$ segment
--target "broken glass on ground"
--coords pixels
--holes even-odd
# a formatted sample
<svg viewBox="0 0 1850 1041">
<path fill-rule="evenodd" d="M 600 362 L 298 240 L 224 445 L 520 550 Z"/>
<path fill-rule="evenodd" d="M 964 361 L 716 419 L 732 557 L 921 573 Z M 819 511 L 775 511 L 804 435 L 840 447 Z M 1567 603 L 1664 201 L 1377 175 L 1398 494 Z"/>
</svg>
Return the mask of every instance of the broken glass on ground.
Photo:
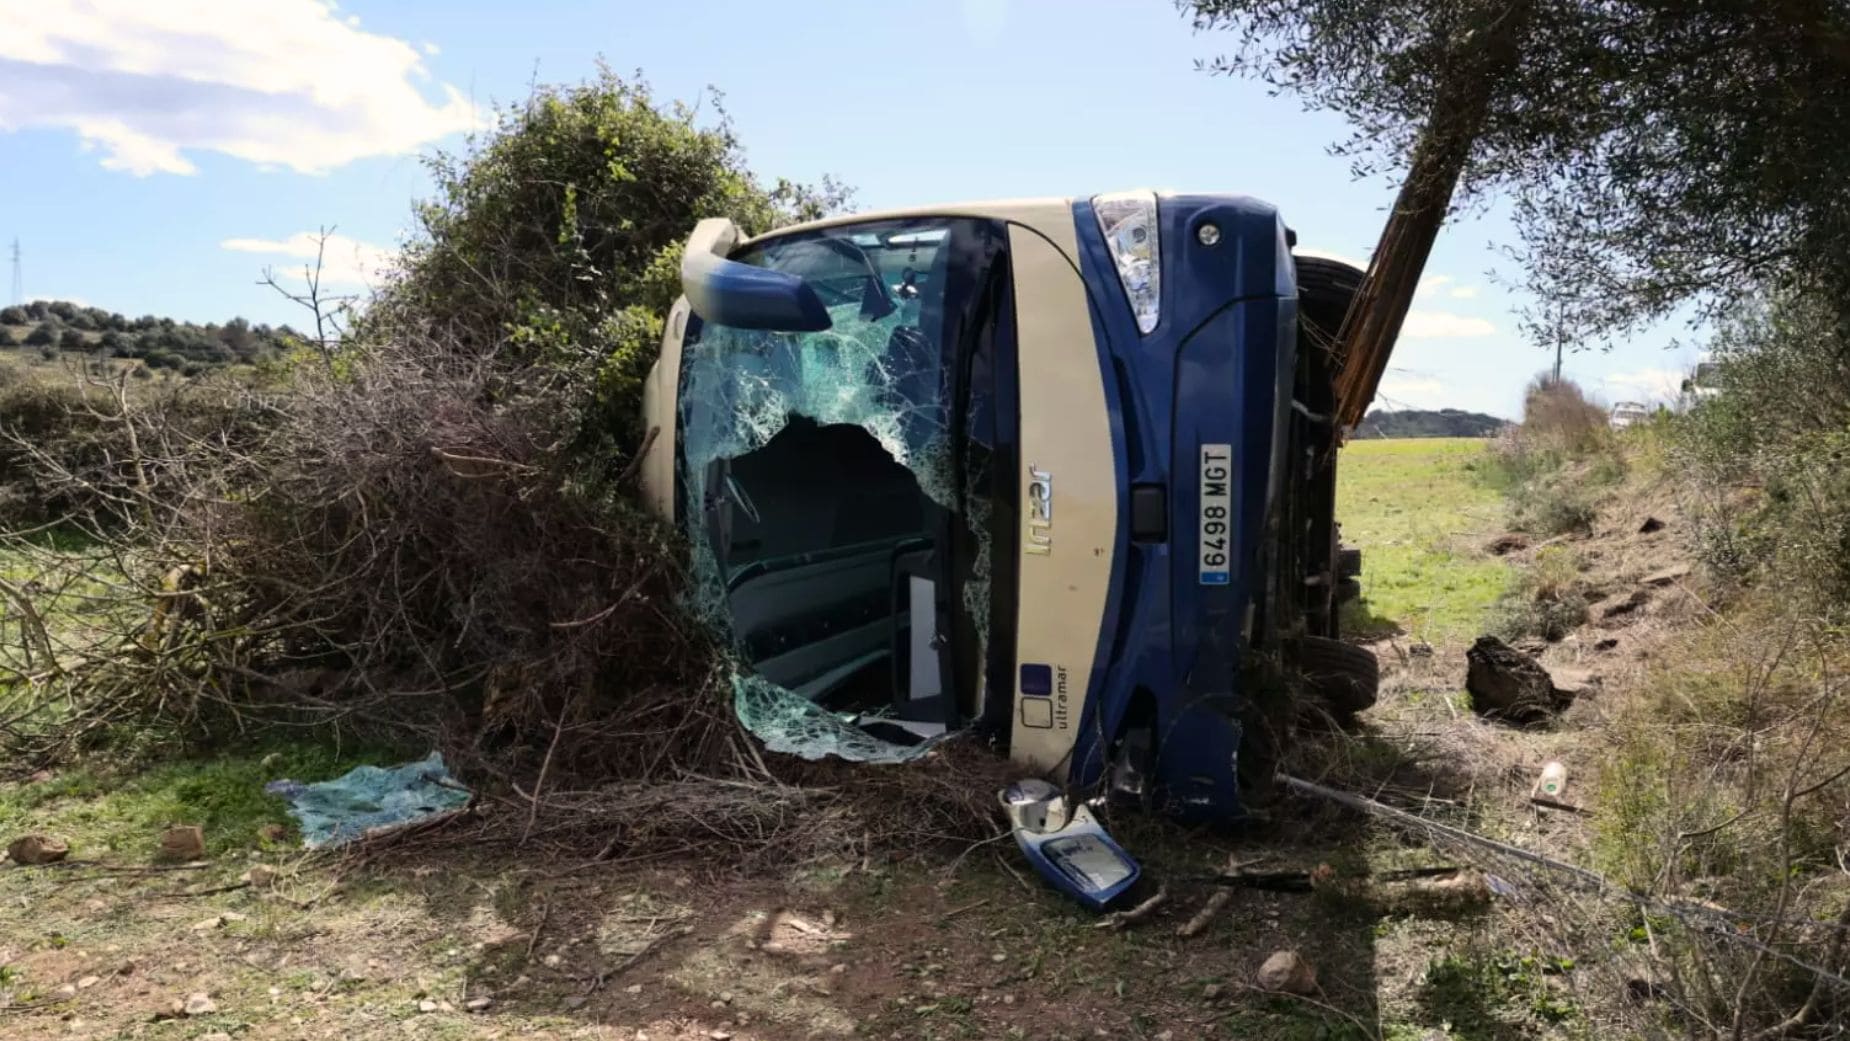
<svg viewBox="0 0 1850 1041">
<path fill-rule="evenodd" d="M 310 784 L 285 779 L 267 783 L 264 791 L 283 798 L 300 826 L 304 846 L 310 849 L 339 845 L 362 837 L 371 830 L 405 824 L 464 806 L 470 795 L 450 775 L 439 752 L 432 752 L 425 759 L 392 767 L 361 766 L 334 780 Z"/>
</svg>

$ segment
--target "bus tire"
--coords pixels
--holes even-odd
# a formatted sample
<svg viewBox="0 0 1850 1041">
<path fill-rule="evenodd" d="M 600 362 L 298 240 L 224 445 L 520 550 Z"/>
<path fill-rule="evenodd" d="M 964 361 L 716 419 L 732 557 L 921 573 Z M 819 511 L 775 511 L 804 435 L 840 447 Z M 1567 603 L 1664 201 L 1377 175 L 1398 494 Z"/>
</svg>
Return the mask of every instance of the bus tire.
<svg viewBox="0 0 1850 1041">
<path fill-rule="evenodd" d="M 1308 692 L 1319 705 L 1338 718 L 1346 718 L 1371 707 L 1376 703 L 1379 685 L 1379 661 L 1371 651 L 1339 640 L 1304 635 L 1297 643 L 1296 664 Z"/>
</svg>

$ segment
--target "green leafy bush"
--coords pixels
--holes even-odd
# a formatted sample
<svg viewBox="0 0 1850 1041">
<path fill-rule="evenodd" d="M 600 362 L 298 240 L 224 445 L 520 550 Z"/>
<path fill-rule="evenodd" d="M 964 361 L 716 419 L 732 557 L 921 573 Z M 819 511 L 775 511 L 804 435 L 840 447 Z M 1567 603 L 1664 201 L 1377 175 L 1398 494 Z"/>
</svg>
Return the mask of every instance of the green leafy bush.
<svg viewBox="0 0 1850 1041">
<path fill-rule="evenodd" d="M 1828 612 L 1850 608 L 1850 331 L 1829 305 L 1796 296 L 1777 296 L 1740 312 L 1720 327 L 1713 342 L 1713 394 L 1700 400 L 1678 428 L 1671 453 L 1675 463 L 1687 476 L 1700 556 L 1716 576 L 1743 584 L 1771 579 Z"/>
<path fill-rule="evenodd" d="M 399 273 L 375 300 L 355 336 L 362 341 L 438 334 L 453 353 L 489 361 L 508 376 L 507 396 L 526 396 L 539 375 L 559 413 L 563 443 L 595 475 L 621 471 L 640 440 L 641 385 L 659 344 L 662 318 L 679 292 L 678 275 L 682 243 L 700 218 L 729 216 L 750 233 L 821 215 L 844 202 L 847 194 L 829 181 L 816 190 L 781 180 L 768 189 L 752 177 L 717 94 L 705 100 L 706 120 L 687 104 L 660 105 L 646 83 L 603 72 L 586 84 L 538 87 L 529 99 L 502 109 L 496 126 L 459 154 L 436 156 L 428 164 L 436 193 L 416 210 L 418 230 L 404 252 Z"/>
<path fill-rule="evenodd" d="M 1537 477 L 1519 486 L 1511 495 L 1511 514 L 1513 526 L 1520 530 L 1546 536 L 1589 533 L 1598 512 L 1591 500 L 1574 482 L 1559 473 Z"/>
</svg>

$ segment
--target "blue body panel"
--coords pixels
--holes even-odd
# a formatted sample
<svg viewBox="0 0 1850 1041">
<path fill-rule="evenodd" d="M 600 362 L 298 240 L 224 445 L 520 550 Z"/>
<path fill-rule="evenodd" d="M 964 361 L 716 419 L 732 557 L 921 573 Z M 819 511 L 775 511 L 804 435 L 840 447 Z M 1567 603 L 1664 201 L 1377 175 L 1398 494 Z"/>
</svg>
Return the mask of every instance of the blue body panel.
<svg viewBox="0 0 1850 1041">
<path fill-rule="evenodd" d="M 1148 725 L 1155 740 L 1154 778 L 1157 800 L 1185 818 L 1228 819 L 1241 813 L 1236 771 L 1240 736 L 1242 635 L 1266 580 L 1261 568 L 1270 502 L 1276 486 L 1278 441 L 1295 373 L 1296 287 L 1284 228 L 1274 207 L 1242 196 L 1177 196 L 1159 197 L 1162 308 L 1160 322 L 1150 334 L 1140 334 L 1089 202 L 1075 204 L 1081 271 L 1093 301 L 1093 319 L 1112 415 L 1115 466 L 1122 494 L 1109 599 L 1100 633 L 1101 649 L 1072 761 L 1071 781 L 1087 789 L 1101 782 L 1113 744 L 1129 726 Z M 1203 583 L 1198 572 L 1199 461 L 1201 444 L 1230 444 L 1233 450 L 1231 551 L 1226 580 Z M 1132 541 L 1128 491 L 1134 485 L 1157 485 L 1167 491 L 1167 539 L 1147 542 Z M 1202 246 L 1196 232 L 1210 220 L 1222 233 L 1214 246 Z"/>
</svg>

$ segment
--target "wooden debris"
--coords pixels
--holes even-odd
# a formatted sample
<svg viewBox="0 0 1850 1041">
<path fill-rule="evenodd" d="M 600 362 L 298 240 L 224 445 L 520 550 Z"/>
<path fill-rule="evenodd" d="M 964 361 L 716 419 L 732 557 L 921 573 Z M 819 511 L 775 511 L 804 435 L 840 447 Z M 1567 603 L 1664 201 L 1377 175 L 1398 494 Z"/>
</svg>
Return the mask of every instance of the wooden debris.
<svg viewBox="0 0 1850 1041">
<path fill-rule="evenodd" d="M 1124 911 L 1110 914 L 1094 924 L 1094 928 L 1109 930 L 1119 930 L 1136 923 L 1150 916 L 1168 901 L 1168 893 L 1166 887 L 1159 889 L 1157 893 L 1133 907 Z"/>
<path fill-rule="evenodd" d="M 1194 937 L 1203 931 L 1211 922 L 1215 916 L 1232 901 L 1231 890 L 1221 889 L 1211 894 L 1200 910 L 1177 929 L 1177 936 L 1184 939 Z"/>
</svg>

